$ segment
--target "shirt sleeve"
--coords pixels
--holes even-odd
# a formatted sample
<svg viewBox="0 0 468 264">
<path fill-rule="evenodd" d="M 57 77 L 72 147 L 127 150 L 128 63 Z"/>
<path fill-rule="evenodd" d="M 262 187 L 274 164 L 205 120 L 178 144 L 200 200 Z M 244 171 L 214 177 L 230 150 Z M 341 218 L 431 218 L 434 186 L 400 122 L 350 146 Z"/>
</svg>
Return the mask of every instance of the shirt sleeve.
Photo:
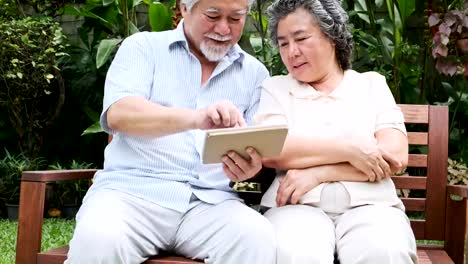
<svg viewBox="0 0 468 264">
<path fill-rule="evenodd" d="M 268 79 L 263 82 L 261 93 L 258 111 L 255 115 L 254 120 L 254 125 L 275 125 L 288 124 L 286 115 L 284 110 L 281 104 L 281 101 L 277 94 L 273 94 L 271 87 L 272 82 Z"/>
<path fill-rule="evenodd" d="M 267 69 L 262 65 L 257 69 L 259 69 L 256 75 L 254 86 L 255 88 L 252 95 L 249 105 L 249 106 L 244 113 L 244 117 L 247 123 L 247 124 L 251 125 L 254 121 L 253 121 L 255 113 L 257 112 L 259 105 L 261 91 L 262 87 L 261 85 L 263 81 L 269 77 L 269 73 Z"/>
<path fill-rule="evenodd" d="M 407 134 L 404 122 L 404 118 L 403 114 L 401 110 L 397 105 L 389 87 L 386 82 L 385 77 L 379 74 L 375 73 L 372 76 L 372 84 L 373 98 L 375 99 L 376 115 L 376 121 L 375 130 L 376 132 L 382 129 L 389 128 L 393 128 L 399 130 L 404 134 L 407 135 Z"/>
<path fill-rule="evenodd" d="M 104 92 L 103 110 L 100 117 L 100 123 L 103 130 L 110 134 L 114 134 L 114 131 L 108 127 L 107 118 L 107 111 L 111 105 L 125 97 L 132 96 L 139 96 L 149 100 L 151 92 L 153 80 L 154 66 L 152 52 L 150 46 L 146 44 L 146 39 L 143 33 L 137 33 L 127 38 L 123 41 L 114 58 L 108 71 L 106 78 Z"/>
</svg>

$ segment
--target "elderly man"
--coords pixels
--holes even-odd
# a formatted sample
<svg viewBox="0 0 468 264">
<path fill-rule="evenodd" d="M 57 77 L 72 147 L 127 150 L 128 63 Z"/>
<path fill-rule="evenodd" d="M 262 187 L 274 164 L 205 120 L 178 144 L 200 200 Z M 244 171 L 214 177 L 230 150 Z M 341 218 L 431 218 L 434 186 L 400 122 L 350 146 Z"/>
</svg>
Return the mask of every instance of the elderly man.
<svg viewBox="0 0 468 264">
<path fill-rule="evenodd" d="M 229 183 L 248 179 L 256 175 L 261 168 L 261 156 L 253 149 L 249 149 L 250 159 L 246 160 L 235 153 L 227 153 L 220 165 L 202 165 L 201 157 L 204 129 L 240 126 L 250 122 L 258 105 L 261 82 L 269 76 L 266 68 L 257 60 L 243 51 L 236 43 L 240 39 L 250 5 L 253 0 L 182 0 L 180 7 L 184 19 L 175 30 L 163 32 L 148 32 L 135 34 L 125 40 L 116 55 L 107 75 L 101 125 L 114 138 L 105 151 L 104 169 L 98 172 L 77 216 L 77 224 L 66 263 L 140 263 L 162 251 L 169 251 L 209 263 L 237 264 L 242 263 L 276 263 L 276 245 L 272 226 L 265 218 L 245 205 L 231 189 Z"/>
</svg>

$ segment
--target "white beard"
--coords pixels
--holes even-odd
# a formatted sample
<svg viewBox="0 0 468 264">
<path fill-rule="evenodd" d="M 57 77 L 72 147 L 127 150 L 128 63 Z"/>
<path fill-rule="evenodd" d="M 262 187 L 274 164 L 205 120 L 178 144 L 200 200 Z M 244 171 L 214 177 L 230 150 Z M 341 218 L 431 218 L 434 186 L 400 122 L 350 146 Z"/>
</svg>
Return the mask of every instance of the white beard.
<svg viewBox="0 0 468 264">
<path fill-rule="evenodd" d="M 233 45 L 221 45 L 211 44 L 207 41 L 202 41 L 200 45 L 200 50 L 205 57 L 210 61 L 213 62 L 217 62 L 223 59 L 224 57 L 232 46 Z M 231 39 L 232 38 L 231 36 L 227 36 L 223 37 L 216 34 L 209 34 L 204 36 L 215 40 L 222 41 L 227 41 Z"/>
</svg>

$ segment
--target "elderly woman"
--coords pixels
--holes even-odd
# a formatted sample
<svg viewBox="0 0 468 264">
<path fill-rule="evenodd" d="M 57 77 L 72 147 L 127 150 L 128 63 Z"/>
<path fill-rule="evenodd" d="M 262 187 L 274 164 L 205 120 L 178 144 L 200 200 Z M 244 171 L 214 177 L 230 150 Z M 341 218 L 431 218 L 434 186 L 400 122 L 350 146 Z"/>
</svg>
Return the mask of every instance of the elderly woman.
<svg viewBox="0 0 468 264">
<path fill-rule="evenodd" d="M 276 229 L 279 246 L 277 253 L 278 263 L 298 264 L 333 263 L 335 255 L 341 264 L 358 263 L 390 263 L 401 264 L 417 262 L 415 239 L 404 211 L 404 207 L 389 176 L 407 166 L 408 145 L 402 112 L 396 104 L 383 75 L 373 72 L 359 73 L 351 69 L 350 61 L 352 46 L 352 37 L 347 26 L 347 16 L 337 0 L 276 0 L 269 9 L 271 37 L 278 46 L 282 60 L 289 72 L 287 76 L 275 76 L 264 81 L 262 95 L 256 119 L 257 124 L 270 124 L 287 123 L 290 129 L 281 156 L 263 160 L 265 165 L 276 168 L 279 173 L 262 200 L 262 205 L 271 208 L 264 214 L 273 224 Z"/>
</svg>

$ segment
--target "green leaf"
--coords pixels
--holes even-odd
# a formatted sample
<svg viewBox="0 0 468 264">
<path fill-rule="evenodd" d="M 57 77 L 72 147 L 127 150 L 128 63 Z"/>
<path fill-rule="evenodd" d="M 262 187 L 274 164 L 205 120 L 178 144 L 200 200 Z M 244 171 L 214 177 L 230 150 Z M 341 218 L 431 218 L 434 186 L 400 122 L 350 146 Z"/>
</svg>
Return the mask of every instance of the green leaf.
<svg viewBox="0 0 468 264">
<path fill-rule="evenodd" d="M 139 30 L 135 25 L 133 22 L 129 21 L 129 27 L 130 35 L 134 34 L 139 32 Z"/>
<path fill-rule="evenodd" d="M 104 131 L 100 125 L 100 123 L 98 120 L 97 122 L 88 127 L 81 135 L 85 135 L 97 133 L 104 132 Z"/>
<path fill-rule="evenodd" d="M 398 0 L 398 5 L 399 11 L 401 18 L 402 23 L 404 24 L 407 18 L 413 14 L 413 13 L 416 9 L 416 5 L 415 0 Z"/>
<path fill-rule="evenodd" d="M 134 8 L 141 4 L 143 1 L 144 0 L 134 0 L 133 3 L 132 7 Z"/>
<path fill-rule="evenodd" d="M 107 6 L 112 4 L 112 2 L 113 4 L 115 0 L 102 0 L 102 2 L 103 6 Z"/>
<path fill-rule="evenodd" d="M 368 23 L 370 23 L 370 20 L 368 14 L 368 9 L 365 0 L 357 0 L 355 3 L 354 9 L 357 13 L 357 14 L 360 18 Z"/>
<path fill-rule="evenodd" d="M 106 63 L 112 53 L 117 47 L 117 45 L 123 40 L 121 39 L 103 39 L 99 44 L 96 57 L 96 68 L 98 69 Z"/>
<path fill-rule="evenodd" d="M 171 18 L 168 13 L 167 9 L 165 5 L 159 2 L 155 2 L 157 3 L 151 3 L 148 11 L 149 23 L 151 27 L 152 31 L 157 31 L 155 32 L 163 31 L 169 29 L 168 24 L 170 27 L 171 19 Z"/>
</svg>

